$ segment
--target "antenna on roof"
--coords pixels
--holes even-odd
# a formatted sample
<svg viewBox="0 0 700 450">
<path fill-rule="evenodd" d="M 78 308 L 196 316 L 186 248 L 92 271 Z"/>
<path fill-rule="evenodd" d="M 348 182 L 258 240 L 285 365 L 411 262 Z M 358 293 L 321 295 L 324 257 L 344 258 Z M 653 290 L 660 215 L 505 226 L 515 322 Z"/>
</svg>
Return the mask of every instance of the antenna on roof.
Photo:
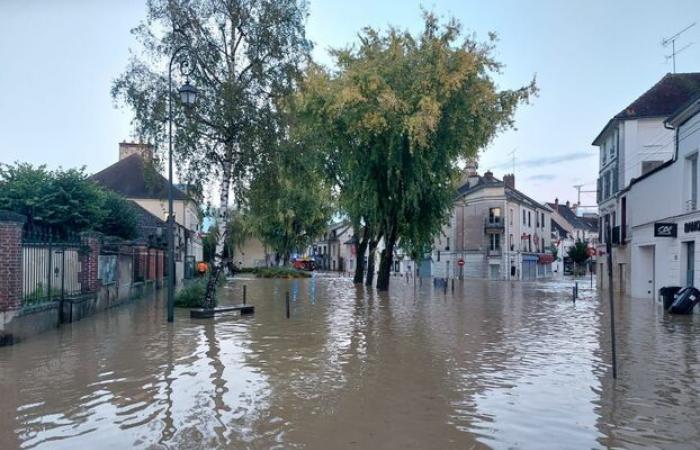
<svg viewBox="0 0 700 450">
<path fill-rule="evenodd" d="M 697 24 L 694 22 L 675 34 L 667 38 L 662 39 L 662 47 L 668 47 L 670 43 L 672 50 L 671 55 L 666 55 L 666 60 L 672 59 L 673 63 L 673 73 L 676 73 L 676 55 L 680 53 L 692 45 L 694 43 L 689 43 L 677 51 L 675 47 L 675 42 L 680 36 L 683 33 L 691 28 Z"/>
<path fill-rule="evenodd" d="M 577 206 L 582 207 L 589 207 L 581 205 L 581 193 L 595 193 L 598 191 L 594 190 L 582 190 L 583 187 L 587 185 L 583 184 L 580 184 L 572 186 L 577 190 Z"/>
</svg>

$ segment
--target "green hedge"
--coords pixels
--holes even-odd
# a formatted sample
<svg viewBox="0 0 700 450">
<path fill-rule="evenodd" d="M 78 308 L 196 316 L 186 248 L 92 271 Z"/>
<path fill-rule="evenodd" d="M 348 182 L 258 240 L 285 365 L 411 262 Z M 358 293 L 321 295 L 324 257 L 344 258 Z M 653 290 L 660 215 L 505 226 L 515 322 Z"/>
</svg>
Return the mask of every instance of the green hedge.
<svg viewBox="0 0 700 450">
<path fill-rule="evenodd" d="M 207 283 L 209 278 L 207 276 L 189 281 L 180 291 L 178 291 L 175 297 L 175 307 L 192 308 L 196 308 L 201 307 L 205 296 Z M 218 285 L 221 286 L 225 283 L 225 277 L 221 276 L 218 281 Z"/>
<path fill-rule="evenodd" d="M 260 278 L 310 278 L 312 274 L 308 272 L 286 267 L 263 267 L 254 269 L 255 275 Z"/>
</svg>

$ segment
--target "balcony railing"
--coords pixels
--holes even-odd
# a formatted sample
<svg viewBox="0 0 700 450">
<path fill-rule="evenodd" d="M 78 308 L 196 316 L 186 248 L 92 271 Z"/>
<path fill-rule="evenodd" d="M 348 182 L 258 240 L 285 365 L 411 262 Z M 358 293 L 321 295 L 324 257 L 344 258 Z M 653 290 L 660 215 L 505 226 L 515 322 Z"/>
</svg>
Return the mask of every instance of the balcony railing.
<svg viewBox="0 0 700 450">
<path fill-rule="evenodd" d="M 485 220 L 485 229 L 503 229 L 504 227 L 504 222 L 502 218 L 500 217 L 486 217 Z"/>
<path fill-rule="evenodd" d="M 686 200 L 685 204 L 685 208 L 686 212 L 695 211 L 697 208 L 697 201 L 692 199 L 688 199 L 690 200 Z"/>
<path fill-rule="evenodd" d="M 501 254 L 501 250 L 500 248 L 498 249 L 489 249 L 488 252 L 488 256 L 500 256 Z"/>
</svg>

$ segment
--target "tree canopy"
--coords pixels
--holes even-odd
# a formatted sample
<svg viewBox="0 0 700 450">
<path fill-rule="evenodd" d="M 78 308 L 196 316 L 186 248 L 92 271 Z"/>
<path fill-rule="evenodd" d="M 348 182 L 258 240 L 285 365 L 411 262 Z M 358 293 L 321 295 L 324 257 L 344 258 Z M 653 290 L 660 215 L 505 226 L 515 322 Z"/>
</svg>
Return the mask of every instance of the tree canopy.
<svg viewBox="0 0 700 450">
<path fill-rule="evenodd" d="M 84 168 L 49 171 L 44 165 L 36 167 L 25 163 L 18 163 L 14 165 L 0 165 L 0 209 L 9 210 L 26 216 L 30 227 L 38 226 L 49 229 L 61 235 L 90 230 L 98 231 L 108 235 L 129 239 L 136 237 L 138 220 L 135 207 L 126 199 L 115 193 L 105 190 L 88 178 Z"/>
<path fill-rule="evenodd" d="M 492 78 L 503 66 L 492 57 L 495 35 L 485 44 L 463 37 L 461 24 L 454 18 L 442 24 L 432 13 L 424 13 L 424 30 L 418 35 L 392 28 L 382 31 L 367 27 L 359 34 L 359 46 L 332 50 L 337 70 L 331 71 L 318 66 L 310 67 L 298 99 L 307 121 L 315 123 L 314 132 L 327 149 L 328 164 L 332 178 L 341 191 L 341 203 L 355 222 L 376 222 L 376 233 L 383 235 L 386 243 L 377 284 L 379 289 L 387 289 L 394 249 L 397 242 L 409 253 L 418 254 L 427 248 L 448 218 L 452 205 L 459 161 L 476 156 L 501 130 L 512 126 L 515 108 L 536 92 L 534 81 L 516 90 L 499 90 Z"/>
<path fill-rule="evenodd" d="M 225 224 L 232 183 L 238 187 L 237 200 L 242 202 L 243 190 L 255 177 L 266 154 L 274 153 L 280 137 L 285 131 L 280 122 L 279 100 L 293 90 L 295 81 L 311 47 L 305 35 L 306 2 L 293 0 L 150 0 L 148 4 L 148 19 L 133 30 L 142 45 L 142 52 L 131 60 L 124 73 L 115 80 L 112 91 L 114 98 L 134 110 L 134 128 L 139 137 L 159 145 L 167 137 L 168 73 L 164 68 L 176 49 L 180 49 L 184 64 L 194 70 L 187 76 L 199 92 L 196 106 L 188 111 L 174 97 L 175 148 L 181 176 L 193 183 L 216 178 Z M 212 306 L 216 282 L 212 281 L 207 291 L 205 306 Z M 215 279 L 225 262 L 220 259 L 213 272 Z M 181 83 L 184 77 L 175 72 L 176 79 Z M 225 240 L 225 229 L 219 238 Z"/>
</svg>

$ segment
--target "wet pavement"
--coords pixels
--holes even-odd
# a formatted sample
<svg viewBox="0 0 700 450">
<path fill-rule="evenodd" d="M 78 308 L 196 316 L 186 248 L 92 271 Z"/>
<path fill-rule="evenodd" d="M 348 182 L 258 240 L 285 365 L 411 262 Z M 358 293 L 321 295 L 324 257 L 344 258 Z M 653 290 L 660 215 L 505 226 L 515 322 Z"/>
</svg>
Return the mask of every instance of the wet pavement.
<svg viewBox="0 0 700 450">
<path fill-rule="evenodd" d="M 162 299 L 145 299 L 91 317 L 11 347 L 0 348 L 0 448 L 309 448 L 318 449 L 341 448 L 533 448 L 542 449 L 637 448 L 700 449 L 700 316 L 669 316 L 649 301 L 623 298 L 616 304 L 620 379 L 611 380 L 608 303 L 599 299 L 594 291 L 582 289 L 579 301 L 571 303 L 571 282 L 525 283 L 468 281 L 455 283 L 455 294 L 426 282 L 420 287 L 396 277 L 388 295 L 352 285 L 350 279 L 318 274 L 313 279 L 292 281 L 241 279 L 224 289 L 222 303 L 239 303 L 243 283 L 247 285 L 248 301 L 257 307 L 254 317 L 191 321 L 186 310 L 178 310 L 174 327 L 166 324 Z M 284 296 L 288 289 L 292 298 L 291 319 L 285 319 Z"/>
</svg>

